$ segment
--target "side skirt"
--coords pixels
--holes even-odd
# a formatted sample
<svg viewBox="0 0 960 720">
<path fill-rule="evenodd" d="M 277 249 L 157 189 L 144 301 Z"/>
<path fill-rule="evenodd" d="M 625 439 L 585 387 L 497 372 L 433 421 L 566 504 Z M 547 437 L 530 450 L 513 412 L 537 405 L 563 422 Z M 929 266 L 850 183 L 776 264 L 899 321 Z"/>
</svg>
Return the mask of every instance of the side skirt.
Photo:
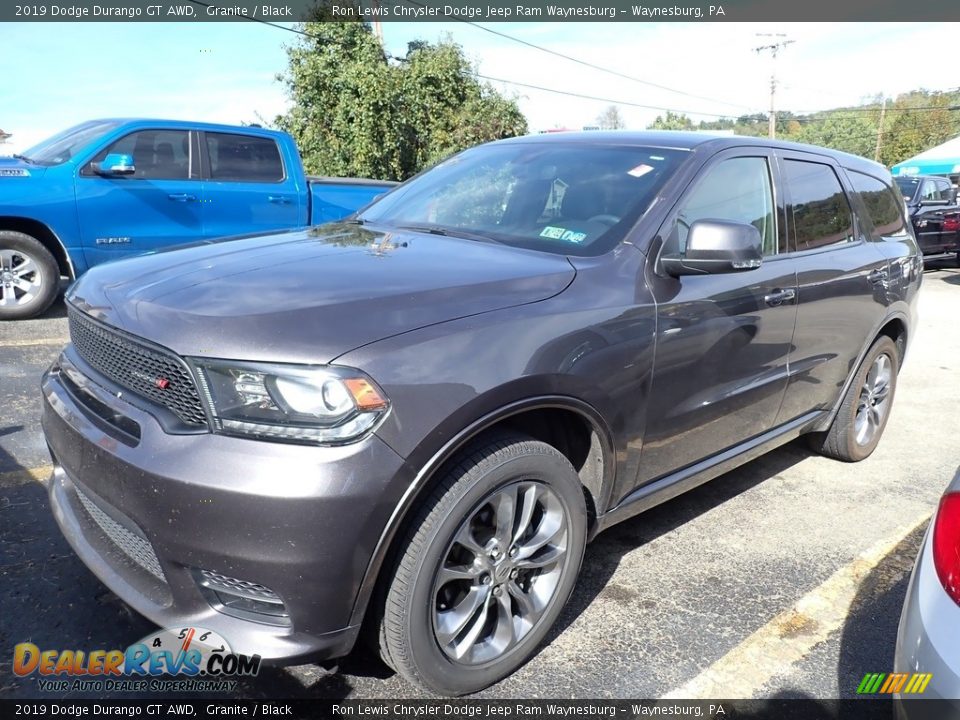
<svg viewBox="0 0 960 720">
<path fill-rule="evenodd" d="M 591 540 L 602 531 L 679 495 L 756 458 L 779 446 L 791 441 L 812 429 L 829 411 L 813 411 L 720 453 L 642 486 L 630 493 L 617 505 L 599 518 L 591 535 Z"/>
</svg>

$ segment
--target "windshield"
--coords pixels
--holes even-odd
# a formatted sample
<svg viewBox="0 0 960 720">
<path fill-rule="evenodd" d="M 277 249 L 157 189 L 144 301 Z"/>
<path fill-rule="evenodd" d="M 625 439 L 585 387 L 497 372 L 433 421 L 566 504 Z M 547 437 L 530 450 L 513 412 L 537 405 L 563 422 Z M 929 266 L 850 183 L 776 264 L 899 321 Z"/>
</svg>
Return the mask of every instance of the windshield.
<svg viewBox="0 0 960 720">
<path fill-rule="evenodd" d="M 904 177 L 902 176 L 894 178 L 895 181 L 905 199 L 909 200 L 913 198 L 920 183 L 920 179 L 913 177 Z"/>
<path fill-rule="evenodd" d="M 21 153 L 28 161 L 45 165 L 56 165 L 68 161 L 81 151 L 90 143 L 102 135 L 117 127 L 119 123 L 111 121 L 90 121 L 65 130 Z"/>
<path fill-rule="evenodd" d="M 688 151 L 649 147 L 529 142 L 481 146 L 452 157 L 388 195 L 365 211 L 359 219 L 398 228 L 416 229 L 571 255 L 597 255 L 611 249 L 649 206 L 659 188 L 688 155 Z"/>
</svg>

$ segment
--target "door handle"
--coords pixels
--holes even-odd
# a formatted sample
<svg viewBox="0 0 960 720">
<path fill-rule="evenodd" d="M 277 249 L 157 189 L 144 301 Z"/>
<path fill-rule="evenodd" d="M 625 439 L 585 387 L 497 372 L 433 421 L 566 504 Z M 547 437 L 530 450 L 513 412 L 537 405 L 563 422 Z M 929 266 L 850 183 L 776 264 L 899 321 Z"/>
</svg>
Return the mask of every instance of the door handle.
<svg viewBox="0 0 960 720">
<path fill-rule="evenodd" d="M 771 306 L 778 306 L 784 303 L 793 301 L 796 297 L 796 290 L 793 288 L 785 288 L 776 290 L 764 296 L 764 299 L 767 304 Z"/>
<path fill-rule="evenodd" d="M 270 195 L 272 196 L 268 196 L 268 201 L 272 203 L 281 204 L 290 204 L 291 202 L 290 198 L 286 196 Z"/>
<path fill-rule="evenodd" d="M 873 284 L 878 284 L 885 283 L 889 277 L 887 268 L 873 270 L 873 271 L 868 274 L 867 279 Z"/>
<path fill-rule="evenodd" d="M 197 200 L 196 196 L 192 194 L 184 193 L 172 193 L 168 195 L 168 198 L 174 201 L 181 202 L 192 202 Z"/>
</svg>

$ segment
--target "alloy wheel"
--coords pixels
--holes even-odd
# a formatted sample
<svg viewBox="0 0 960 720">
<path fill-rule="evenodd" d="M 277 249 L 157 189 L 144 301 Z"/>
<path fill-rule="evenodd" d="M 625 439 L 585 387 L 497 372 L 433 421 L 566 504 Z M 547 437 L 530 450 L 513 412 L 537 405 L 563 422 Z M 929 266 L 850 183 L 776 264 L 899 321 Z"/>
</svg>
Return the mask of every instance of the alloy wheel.
<svg viewBox="0 0 960 720">
<path fill-rule="evenodd" d="M 26 253 L 18 250 L 0 249 L 0 307 L 24 306 L 32 302 L 40 295 L 42 287 L 42 275 L 38 262 Z"/>
<path fill-rule="evenodd" d="M 854 422 L 855 439 L 858 445 L 864 446 L 869 444 L 874 438 L 882 426 L 888 412 L 890 404 L 890 394 L 892 374 L 892 362 L 888 356 L 884 353 L 877 356 L 871 366 L 861 390 Z"/>
<path fill-rule="evenodd" d="M 433 626 L 435 639 L 446 656 L 460 664 L 475 665 L 495 660 L 511 650 L 535 627 L 555 595 L 564 568 L 567 551 L 568 526 L 565 507 L 548 485 L 532 480 L 525 480 L 496 489 L 474 508 L 458 529 L 445 551 L 434 581 L 433 598 Z"/>
</svg>

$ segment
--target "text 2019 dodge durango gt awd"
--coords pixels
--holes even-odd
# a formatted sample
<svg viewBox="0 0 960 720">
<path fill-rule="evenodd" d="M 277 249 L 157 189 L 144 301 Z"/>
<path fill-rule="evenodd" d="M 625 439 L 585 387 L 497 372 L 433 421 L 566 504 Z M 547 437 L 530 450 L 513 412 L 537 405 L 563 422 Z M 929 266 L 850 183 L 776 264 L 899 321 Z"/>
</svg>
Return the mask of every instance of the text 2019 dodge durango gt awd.
<svg viewBox="0 0 960 720">
<path fill-rule="evenodd" d="M 824 454 L 848 461 L 864 459 L 875 449 L 890 414 L 897 376 L 912 329 L 923 265 L 887 170 L 861 158 L 807 146 L 698 133 L 592 133 L 511 139 L 464 151 L 399 187 L 347 222 L 124 260 L 93 269 L 67 294 L 71 342 L 43 379 L 43 426 L 56 466 L 48 491 L 57 521 L 76 552 L 116 594 L 159 625 L 208 627 L 229 640 L 235 650 L 282 661 L 345 655 L 366 626 L 387 663 L 419 687 L 451 696 L 479 690 L 517 669 L 544 638 L 574 587 L 586 542 L 598 532 L 805 433 Z"/>
</svg>

